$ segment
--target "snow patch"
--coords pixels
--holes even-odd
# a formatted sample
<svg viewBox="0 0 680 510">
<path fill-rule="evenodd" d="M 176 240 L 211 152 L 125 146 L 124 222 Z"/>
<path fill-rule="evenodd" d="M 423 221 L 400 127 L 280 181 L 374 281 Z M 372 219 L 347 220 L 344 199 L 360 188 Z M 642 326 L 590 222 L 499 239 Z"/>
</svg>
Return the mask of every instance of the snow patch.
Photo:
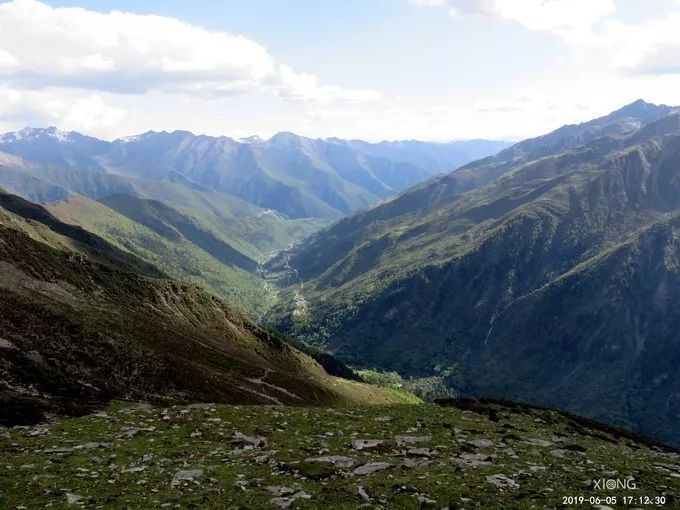
<svg viewBox="0 0 680 510">
<path fill-rule="evenodd" d="M 51 127 L 46 129 L 26 127 L 18 131 L 11 132 L 0 135 L 0 143 L 12 143 L 24 140 L 36 139 L 43 137 L 50 138 L 62 143 L 72 143 L 72 139 L 73 131 L 69 132 L 62 131 L 54 127 Z"/>
<path fill-rule="evenodd" d="M 275 210 L 271 209 L 266 209 L 258 214 L 257 216 L 258 218 L 264 216 L 271 216 L 276 219 L 283 220 L 284 218 L 278 213 Z"/>
</svg>

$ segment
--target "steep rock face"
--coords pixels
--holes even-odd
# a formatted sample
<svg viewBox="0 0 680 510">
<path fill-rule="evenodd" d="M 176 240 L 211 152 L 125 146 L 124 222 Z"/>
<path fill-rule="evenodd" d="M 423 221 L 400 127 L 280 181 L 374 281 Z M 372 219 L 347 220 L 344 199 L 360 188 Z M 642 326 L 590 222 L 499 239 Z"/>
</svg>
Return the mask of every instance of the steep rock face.
<svg viewBox="0 0 680 510">
<path fill-rule="evenodd" d="M 44 412 L 78 412 L 113 398 L 167 401 L 205 400 L 238 403 L 328 404 L 355 401 L 390 402 L 390 396 L 363 386 L 336 382 L 314 361 L 286 343 L 279 335 L 261 327 L 236 308 L 194 286 L 163 278 L 159 271 L 80 228 L 61 223 L 41 207 L 0 192 L 0 382 L 0 422 L 9 423 L 39 420 Z"/>
<path fill-rule="evenodd" d="M 449 384 L 465 392 L 522 399 L 566 408 L 621 424 L 673 441 L 680 424 L 677 403 L 680 381 L 668 371 L 667 360 L 678 360 L 680 338 L 674 330 L 680 311 L 670 304 L 680 290 L 678 274 L 677 216 L 680 212 L 680 116 L 673 114 L 652 121 L 624 122 L 636 128 L 623 134 L 619 128 L 564 151 L 509 165 L 498 179 L 465 193 L 437 198 L 431 205 L 381 220 L 381 206 L 343 221 L 318 234 L 283 258 L 300 273 L 306 306 L 303 314 L 279 308 L 272 318 L 281 327 L 327 347 L 353 363 L 399 370 L 402 374 L 427 375 L 445 367 Z M 394 200 L 406 202 L 419 188 Z"/>
</svg>

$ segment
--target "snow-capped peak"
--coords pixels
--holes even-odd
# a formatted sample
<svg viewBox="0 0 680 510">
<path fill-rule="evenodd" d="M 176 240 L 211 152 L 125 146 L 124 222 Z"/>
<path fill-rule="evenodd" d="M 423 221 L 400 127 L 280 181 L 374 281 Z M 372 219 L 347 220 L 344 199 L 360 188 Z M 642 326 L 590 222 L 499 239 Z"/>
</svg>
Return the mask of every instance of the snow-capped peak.
<svg viewBox="0 0 680 510">
<path fill-rule="evenodd" d="M 135 141 L 141 138 L 143 136 L 140 134 L 138 135 L 134 135 L 123 137 L 117 139 L 116 142 L 125 143 L 130 143 Z"/>
<path fill-rule="evenodd" d="M 73 132 L 67 132 L 59 130 L 55 127 L 43 128 L 34 128 L 26 127 L 18 131 L 11 132 L 0 135 L 0 143 L 10 143 L 28 139 L 35 139 L 41 137 L 46 137 L 51 138 L 63 143 L 68 143 L 72 142 L 72 136 Z"/>
<path fill-rule="evenodd" d="M 117 138 L 114 142 L 123 144 L 130 143 L 141 140 L 147 137 L 162 134 L 167 132 L 164 131 L 160 133 L 152 130 L 146 132 L 128 136 Z"/>
<path fill-rule="evenodd" d="M 62 131 L 56 128 L 50 128 L 46 130 L 47 137 L 48 136 L 55 139 L 61 142 L 72 142 L 72 137 L 73 131 L 68 132 Z"/>
</svg>

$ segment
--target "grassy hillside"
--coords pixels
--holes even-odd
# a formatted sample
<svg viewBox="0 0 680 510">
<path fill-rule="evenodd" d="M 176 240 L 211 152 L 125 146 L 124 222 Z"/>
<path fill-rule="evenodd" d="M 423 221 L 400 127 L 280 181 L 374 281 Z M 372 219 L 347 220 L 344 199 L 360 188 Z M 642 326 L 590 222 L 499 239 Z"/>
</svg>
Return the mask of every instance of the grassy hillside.
<svg viewBox="0 0 680 510">
<path fill-rule="evenodd" d="M 208 228 L 192 222 L 186 217 L 162 204 L 138 199 L 128 196 L 116 196 L 107 200 L 111 203 L 129 214 L 122 214 L 105 204 L 82 197 L 72 197 L 64 201 L 53 203 L 46 206 L 49 211 L 64 222 L 78 224 L 87 230 L 99 235 L 115 245 L 160 268 L 170 276 L 202 286 L 216 295 L 233 302 L 256 315 L 261 314 L 273 302 L 275 295 L 263 290 L 263 281 L 256 272 L 257 262 L 236 251 Z M 162 216 L 154 215 L 157 207 L 166 213 L 172 213 L 174 220 L 180 221 L 192 229 L 188 235 Z"/>
<path fill-rule="evenodd" d="M 322 226 L 328 224 L 328 220 L 306 218 L 292 221 L 286 216 L 260 207 L 229 194 L 211 191 L 199 186 L 187 186 L 182 183 L 166 181 L 161 182 L 78 167 L 59 166 L 55 164 L 39 163 L 12 155 L 0 152 L 0 183 L 8 192 L 16 194 L 35 202 L 49 202 L 63 200 L 74 195 L 81 195 L 97 200 L 115 195 L 129 195 L 142 199 L 155 200 L 179 210 L 186 215 L 198 218 L 230 239 L 232 245 L 252 258 L 260 254 L 279 249 L 293 240 L 299 239 Z"/>
<path fill-rule="evenodd" d="M 130 195 L 112 195 L 96 201 L 80 196 L 74 196 L 61 201 L 47 204 L 46 208 L 62 221 L 78 225 L 101 236 L 118 247 L 160 268 L 172 277 L 197 284 L 257 316 L 261 315 L 275 302 L 276 292 L 271 286 L 266 286 L 257 271 L 258 263 L 271 251 L 283 248 L 315 227 L 315 221 L 285 219 L 260 212 L 256 216 L 223 218 L 211 211 L 205 212 L 199 208 L 193 209 L 181 202 L 175 208 L 156 200 L 138 198 Z"/>
<path fill-rule="evenodd" d="M 136 268 L 149 266 L 91 234 L 84 236 L 81 229 L 62 224 L 39 206 L 3 194 L 3 203 L 20 201 L 24 210 L 0 208 L 0 373 L 4 385 L 0 389 L 0 422 L 9 423 L 38 421 L 46 411 L 76 413 L 116 397 L 169 402 L 212 400 L 237 403 L 329 404 L 387 402 L 404 399 L 399 395 L 357 383 L 341 382 L 329 376 L 315 361 L 286 343 L 280 336 L 257 325 L 245 313 L 191 284 L 140 274 Z"/>
</svg>

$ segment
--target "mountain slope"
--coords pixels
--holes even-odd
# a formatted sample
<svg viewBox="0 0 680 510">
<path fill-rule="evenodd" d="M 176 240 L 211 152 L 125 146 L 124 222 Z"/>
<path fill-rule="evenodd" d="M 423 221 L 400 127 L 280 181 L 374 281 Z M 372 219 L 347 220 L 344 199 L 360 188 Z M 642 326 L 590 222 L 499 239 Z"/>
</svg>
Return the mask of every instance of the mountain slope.
<svg viewBox="0 0 680 510">
<path fill-rule="evenodd" d="M 404 375 L 442 374 L 450 385 L 464 392 L 523 399 L 573 410 L 673 441 L 680 422 L 680 379 L 667 368 L 680 354 L 680 338 L 672 331 L 680 311 L 669 304 L 678 291 L 677 215 L 680 211 L 680 115 L 656 116 L 672 109 L 636 103 L 603 119 L 582 125 L 578 137 L 572 127 L 543 138 L 545 145 L 525 141 L 495 158 L 471 166 L 488 175 L 500 174 L 485 186 L 480 178 L 469 192 L 455 192 L 452 184 L 463 169 L 406 193 L 396 199 L 349 218 L 316 235 L 272 264 L 270 271 L 283 271 L 286 264 L 296 270 L 304 286 L 288 290 L 298 298 L 271 315 L 276 324 L 330 349 L 352 363 L 399 370 Z M 574 282 L 575 289 L 565 290 L 566 282 Z"/>
<path fill-rule="evenodd" d="M 89 231 L 97 234 L 116 246 L 162 269 L 171 277 L 196 284 L 256 315 L 261 314 L 271 302 L 263 288 L 263 283 L 256 271 L 258 263 L 232 247 L 208 227 L 157 201 L 140 199 L 127 195 L 113 195 L 100 201 L 94 201 L 84 197 L 71 197 L 67 200 L 44 205 L 46 209 L 64 222 L 77 224 Z"/>
<path fill-rule="evenodd" d="M 28 128 L 0 136 L 0 183 L 10 192 L 50 205 L 52 211 L 67 222 L 80 225 L 161 268 L 174 277 L 194 282 L 258 315 L 268 308 L 275 294 L 267 290 L 263 292 L 256 263 L 330 223 L 330 219 L 367 206 L 384 197 L 424 179 L 449 164 L 453 166 L 479 152 L 491 153 L 505 144 L 501 142 L 472 141 L 436 144 L 409 142 L 374 144 L 352 142 L 315 140 L 281 132 L 267 141 L 252 139 L 240 142 L 224 137 L 197 136 L 183 131 L 144 134 L 108 142 L 71 132 Z M 433 168 L 413 163 L 431 150 Z"/>
<path fill-rule="evenodd" d="M 1 192 L 0 214 L 0 378 L 1 422 L 8 423 L 40 420 L 44 412 L 75 412 L 114 398 L 166 401 L 206 400 L 239 403 L 327 404 L 349 402 L 389 402 L 398 397 L 382 390 L 331 378 L 315 361 L 288 345 L 276 334 L 260 327 L 236 308 L 194 286 L 162 278 L 156 270 L 82 229 L 61 223 L 40 207 Z M 143 268 L 150 277 L 136 271 Z"/>
<path fill-rule="evenodd" d="M 457 169 L 457 170 L 424 182 L 391 199 L 365 212 L 345 219 L 348 229 L 360 229 L 362 222 L 369 223 L 389 221 L 402 215 L 417 214 L 453 199 L 459 195 L 490 183 L 507 172 L 528 162 L 538 160 L 543 157 L 557 154 L 598 139 L 604 143 L 633 133 L 649 122 L 660 119 L 672 113 L 676 109 L 663 105 L 653 105 L 639 100 L 606 116 L 576 125 L 568 125 L 542 136 L 517 143 L 495 155 L 474 161 Z"/>
<path fill-rule="evenodd" d="M 193 201 L 194 197 L 190 191 L 188 201 L 178 201 L 172 206 L 165 202 L 122 194 L 111 195 L 96 201 L 80 196 L 73 196 L 61 201 L 45 204 L 46 208 L 64 222 L 78 225 L 101 236 L 111 243 L 160 268 L 172 277 L 197 284 L 259 317 L 269 306 L 277 295 L 271 287 L 263 288 L 264 283 L 258 272 L 259 260 L 303 237 L 323 225 L 323 220 L 287 220 L 272 212 L 246 209 L 257 214 L 246 216 L 238 210 L 235 216 L 214 194 L 205 194 L 201 200 Z"/>
<path fill-rule="evenodd" d="M 112 246 L 100 237 L 89 232 L 78 226 L 67 224 L 60 221 L 43 207 L 11 194 L 0 188 L 0 207 L 3 213 L 3 225 L 7 222 L 18 231 L 48 244 L 58 239 L 58 243 L 77 253 L 81 254 L 94 261 L 120 269 L 151 277 L 164 277 L 165 275 L 154 266 Z"/>
<path fill-rule="evenodd" d="M 264 210 L 231 195 L 188 188 L 180 184 L 146 180 L 86 169 L 40 164 L 12 155 L 0 153 L 0 182 L 9 191 L 34 200 L 50 202 L 56 198 L 60 203 L 49 206 L 52 212 L 68 223 L 78 224 L 101 235 L 108 240 L 163 268 L 175 277 L 196 282 L 254 313 L 262 313 L 269 300 L 260 298 L 262 284 L 255 270 L 258 265 L 255 261 L 300 239 L 326 224 L 326 220 L 314 219 L 290 220 L 272 211 Z M 101 201 L 102 206 L 79 195 Z M 168 239 L 162 237 L 173 231 Z M 184 243 L 178 252 L 179 241 Z M 121 213 L 116 216 L 111 209 Z M 164 225 L 169 222 L 176 226 Z"/>
<path fill-rule="evenodd" d="M 393 161 L 399 161 L 423 170 L 431 175 L 445 173 L 471 162 L 499 152 L 512 145 L 506 142 L 483 140 L 472 140 L 436 143 L 413 140 L 405 141 L 384 141 L 376 143 L 371 143 L 360 140 L 345 140 L 332 138 L 325 141 L 327 142 L 347 147 L 364 154 Z"/>
</svg>

